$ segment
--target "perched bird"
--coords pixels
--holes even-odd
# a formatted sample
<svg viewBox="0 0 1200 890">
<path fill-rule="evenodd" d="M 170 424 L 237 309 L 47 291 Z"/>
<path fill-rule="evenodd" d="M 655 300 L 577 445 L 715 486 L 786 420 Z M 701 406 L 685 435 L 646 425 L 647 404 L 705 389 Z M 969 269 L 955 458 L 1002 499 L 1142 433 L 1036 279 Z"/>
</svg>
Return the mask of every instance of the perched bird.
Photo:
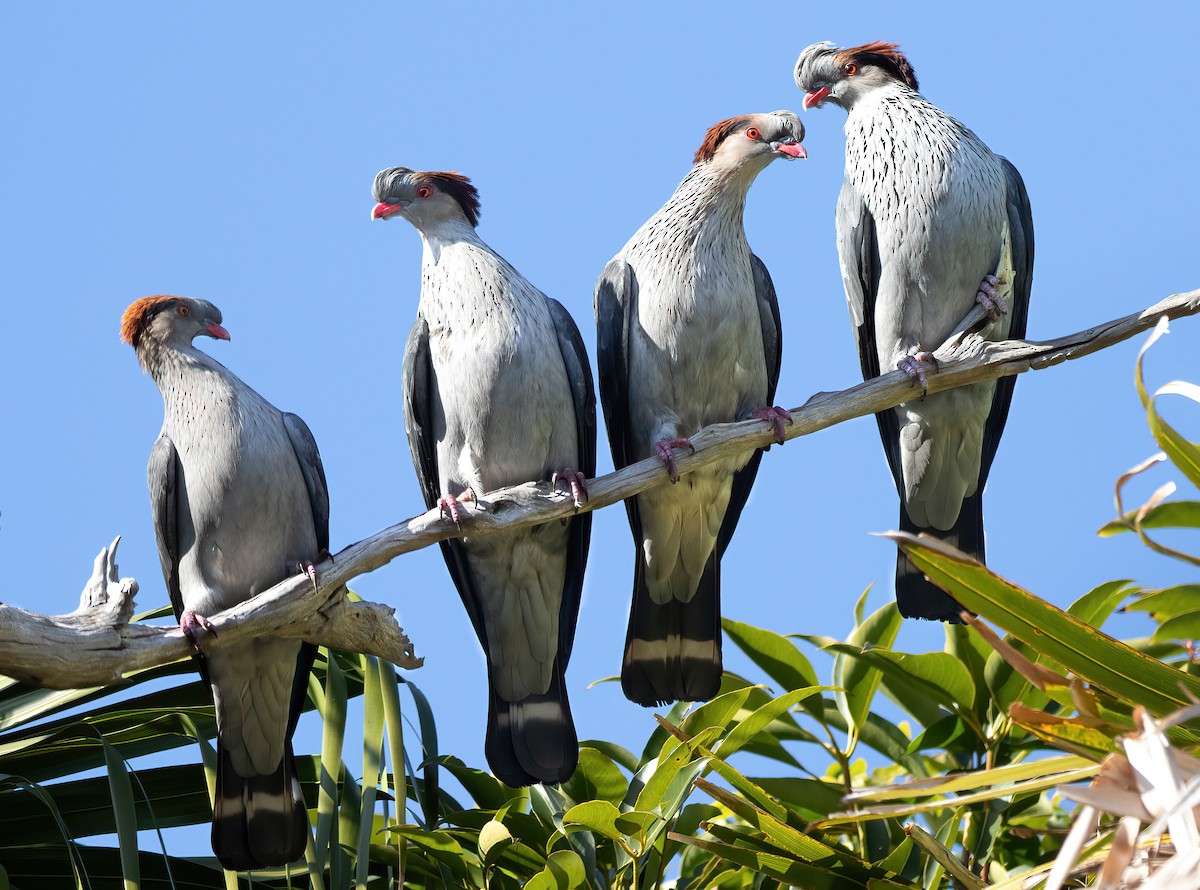
<svg viewBox="0 0 1200 890">
<path fill-rule="evenodd" d="M 312 562 L 328 550 L 329 498 L 322 464 L 312 433 L 298 416 L 281 412 L 222 365 L 192 344 L 197 335 L 229 340 L 219 309 L 206 301 L 172 296 L 149 296 L 133 302 L 123 314 L 121 333 L 157 386 L 164 401 L 164 423 L 148 463 L 148 482 L 159 556 L 173 608 L 184 632 L 197 648 L 199 668 L 213 695 L 217 724 L 217 773 L 211 845 L 223 867 L 246 871 L 293 862 L 303 856 L 309 832 L 308 815 L 295 770 L 291 741 L 304 701 L 315 648 L 298 640 L 259 638 L 204 654 L 199 644 L 202 633 L 211 629 L 206 617 L 248 599 L 302 569 L 315 578 Z"/>
<path fill-rule="evenodd" d="M 615 466 L 620 468 L 656 454 L 675 482 L 679 479 L 672 448 L 691 447 L 687 437 L 709 424 L 757 417 L 771 423 L 782 442 L 789 413 L 772 405 L 780 371 L 781 333 L 778 304 L 769 273 L 747 244 L 742 220 L 747 193 L 754 179 L 774 158 L 804 158 L 803 127 L 794 112 L 781 111 L 730 118 L 712 126 L 694 157 L 694 166 L 669 200 L 636 233 L 604 269 L 595 288 L 600 394 Z M 621 675 L 624 694 L 632 701 L 648 706 L 679 700 L 702 701 L 716 695 L 721 682 L 720 563 L 748 496 L 762 456 L 760 452 L 733 457 L 689 474 L 681 485 L 654 488 L 625 501 L 636 550 L 633 596 Z"/>
<path fill-rule="evenodd" d="M 437 506 L 458 523 L 461 503 L 498 488 L 539 479 L 565 483 L 578 505 L 586 493 L 584 479 L 595 474 L 595 398 L 589 361 L 576 325 L 560 303 L 545 296 L 480 238 L 476 230 L 480 208 L 477 190 L 466 177 L 451 172 L 423 172 L 397 166 L 380 172 L 375 179 L 373 219 L 403 217 L 415 226 L 423 242 L 422 279 L 418 315 L 407 342 L 403 371 L 405 424 L 419 483 L 428 508 Z M 506 534 L 444 541 L 441 546 L 447 566 L 485 652 L 489 682 L 489 712 L 484 752 L 496 776 L 510 786 L 564 782 L 575 770 L 579 748 L 564 680 L 576 625 L 591 528 L 590 512 L 563 522 L 552 522 Z"/>
<path fill-rule="evenodd" d="M 843 50 L 823 42 L 807 47 L 798 58 L 795 75 L 807 110 L 829 101 L 847 110 L 845 176 L 836 211 L 838 247 L 843 278 L 865 380 L 897 366 L 924 387 L 931 356 L 978 301 L 992 318 L 983 335 L 991 339 L 1024 338 L 1032 276 L 1034 240 L 1030 206 L 1023 180 L 1010 162 L 992 153 L 974 133 L 920 95 L 914 70 L 895 44 L 877 42 Z M 1015 380 L 1014 376 L 924 396 L 876 415 L 887 458 L 901 500 L 900 529 L 933 534 L 983 561 L 982 494 L 1009 410 Z M 896 601 L 903 616 L 959 622 L 959 604 L 931 584 L 901 552 L 896 573 Z"/>
</svg>

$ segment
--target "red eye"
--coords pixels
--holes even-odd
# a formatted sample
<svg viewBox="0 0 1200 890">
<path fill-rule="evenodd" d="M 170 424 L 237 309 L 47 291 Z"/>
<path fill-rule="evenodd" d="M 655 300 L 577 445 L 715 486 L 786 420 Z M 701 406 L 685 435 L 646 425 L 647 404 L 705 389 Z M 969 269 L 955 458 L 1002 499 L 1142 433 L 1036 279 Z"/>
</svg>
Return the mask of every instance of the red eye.
<svg viewBox="0 0 1200 890">
<path fill-rule="evenodd" d="M 417 190 L 418 197 L 422 199 L 426 199 L 430 197 L 432 193 L 431 187 L 427 186 L 420 186 Z"/>
<path fill-rule="evenodd" d="M 756 140 L 760 138 L 760 131 L 756 128 L 752 127 L 746 130 L 746 136 L 752 140 Z"/>
<path fill-rule="evenodd" d="M 843 67 L 844 73 L 848 76 L 853 76 L 859 71 L 857 64 L 853 62 L 848 62 Z"/>
<path fill-rule="evenodd" d="M 189 309 L 186 305 L 180 304 L 177 310 L 179 315 L 182 317 L 187 317 L 190 313 Z"/>
</svg>

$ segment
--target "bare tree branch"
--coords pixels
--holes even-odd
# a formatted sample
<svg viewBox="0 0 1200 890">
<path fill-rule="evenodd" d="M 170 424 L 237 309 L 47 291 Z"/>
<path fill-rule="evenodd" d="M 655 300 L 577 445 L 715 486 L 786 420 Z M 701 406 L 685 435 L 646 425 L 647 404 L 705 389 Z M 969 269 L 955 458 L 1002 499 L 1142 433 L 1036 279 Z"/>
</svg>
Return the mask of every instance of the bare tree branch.
<svg viewBox="0 0 1200 890">
<path fill-rule="evenodd" d="M 211 649 L 263 634 L 301 638 L 335 648 L 377 655 L 405 668 L 421 665 L 388 606 L 348 600 L 343 587 L 355 577 L 379 568 L 401 555 L 449 538 L 493 534 L 568 517 L 578 512 L 569 495 L 544 483 L 528 483 L 486 494 L 458 526 L 432 509 L 347 547 L 320 567 L 316 587 L 304 576 L 293 577 L 246 602 L 210 618 L 218 635 L 204 644 Z M 179 629 L 128 622 L 137 582 L 116 577 L 115 542 L 100 555 L 78 611 L 67 616 L 47 617 L 0 604 L 0 673 L 40 685 L 65 688 L 104 685 L 128 673 L 184 658 L 191 652 Z M 1044 368 L 1106 348 L 1152 327 L 1160 317 L 1178 318 L 1200 312 L 1200 290 L 1169 297 L 1143 311 L 1050 341 L 985 341 L 977 332 L 987 318 L 976 306 L 936 354 L 939 370 L 928 378 L 928 393 Z M 894 371 L 842 391 L 813 395 L 803 407 L 793 410 L 785 438 L 791 439 L 901 404 L 915 396 L 916 387 L 903 372 Z M 741 452 L 768 446 L 777 440 L 767 422 L 754 420 L 708 426 L 691 437 L 696 453 L 677 456 L 680 475 Z M 660 461 L 649 459 L 588 482 L 588 500 L 578 511 L 598 510 L 668 481 Z"/>
</svg>

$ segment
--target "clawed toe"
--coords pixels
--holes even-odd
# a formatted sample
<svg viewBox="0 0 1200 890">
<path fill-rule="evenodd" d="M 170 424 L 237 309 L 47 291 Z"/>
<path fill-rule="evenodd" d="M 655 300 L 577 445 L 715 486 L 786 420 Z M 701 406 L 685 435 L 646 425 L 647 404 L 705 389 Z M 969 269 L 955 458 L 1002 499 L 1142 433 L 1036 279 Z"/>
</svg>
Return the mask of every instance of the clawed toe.
<svg viewBox="0 0 1200 890">
<path fill-rule="evenodd" d="M 677 465 L 673 452 L 673 448 L 688 448 L 694 453 L 695 449 L 689 439 L 685 438 L 662 439 L 653 445 L 657 455 L 664 464 L 673 484 L 678 482 L 679 476 Z"/>
<path fill-rule="evenodd" d="M 447 494 L 439 499 L 438 504 L 441 514 L 452 520 L 456 526 L 460 524 L 460 509 L 464 501 L 472 501 L 476 499 L 476 495 L 472 488 L 468 487 L 457 496 Z"/>
<path fill-rule="evenodd" d="M 579 508 L 587 498 L 586 478 L 584 474 L 569 467 L 566 467 L 552 475 L 551 482 L 552 488 L 557 488 L 558 483 L 561 479 L 567 482 L 575 507 Z"/>
<path fill-rule="evenodd" d="M 755 409 L 751 414 L 753 418 L 766 421 L 770 423 L 780 444 L 784 443 L 786 439 L 785 430 L 785 425 L 792 425 L 794 421 L 789 411 L 778 406 Z"/>
<path fill-rule="evenodd" d="M 179 623 L 183 635 L 197 652 L 201 651 L 201 640 L 205 634 L 210 634 L 215 638 L 217 634 L 213 626 L 206 617 L 192 610 L 184 610 L 180 616 Z"/>
<path fill-rule="evenodd" d="M 934 370 L 938 370 L 938 361 L 931 352 L 919 352 L 914 354 L 905 356 L 897 361 L 896 367 L 907 375 L 913 381 L 919 383 L 922 389 L 926 389 L 928 384 L 924 365 L 932 365 Z"/>
<path fill-rule="evenodd" d="M 314 563 L 310 561 L 306 561 L 298 564 L 299 573 L 306 575 L 309 579 L 313 587 L 314 591 L 318 589 L 316 568 Z"/>
<path fill-rule="evenodd" d="M 993 321 L 997 320 L 1009 310 L 1006 302 L 999 292 L 998 288 L 1000 281 L 997 276 L 989 274 L 981 281 L 980 288 L 976 296 L 976 301 L 987 313 Z"/>
</svg>

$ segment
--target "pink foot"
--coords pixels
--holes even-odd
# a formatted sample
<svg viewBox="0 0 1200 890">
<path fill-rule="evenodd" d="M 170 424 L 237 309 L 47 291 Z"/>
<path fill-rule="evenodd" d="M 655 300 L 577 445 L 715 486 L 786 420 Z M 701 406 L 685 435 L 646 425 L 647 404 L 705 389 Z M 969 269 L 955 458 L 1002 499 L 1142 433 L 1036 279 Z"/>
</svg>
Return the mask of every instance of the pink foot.
<svg viewBox="0 0 1200 890">
<path fill-rule="evenodd" d="M 472 488 L 467 487 L 457 496 L 448 494 L 440 498 L 438 503 L 441 513 L 451 519 L 457 527 L 460 522 L 460 508 L 463 502 L 476 500 L 476 495 Z"/>
<path fill-rule="evenodd" d="M 672 482 L 678 482 L 679 475 L 673 449 L 678 448 L 689 448 L 693 454 L 696 450 L 688 438 L 674 438 L 672 439 L 662 439 L 655 443 L 654 448 L 655 452 L 665 465 Z"/>
<path fill-rule="evenodd" d="M 198 652 L 202 651 L 200 643 L 205 633 L 210 634 L 215 638 L 217 634 L 209 620 L 193 610 L 187 609 L 180 616 L 179 623 L 183 634 L 194 649 Z"/>
<path fill-rule="evenodd" d="M 755 409 L 751 414 L 751 418 L 767 421 L 773 428 L 780 444 L 785 443 L 785 425 L 793 425 L 793 420 L 789 411 L 777 406 Z"/>
<path fill-rule="evenodd" d="M 312 561 L 306 561 L 298 564 L 298 568 L 300 572 L 308 577 L 315 591 L 318 587 L 317 580 L 317 573 L 315 565 Z"/>
<path fill-rule="evenodd" d="M 976 298 L 976 302 L 985 309 L 989 317 L 993 321 L 999 320 L 1007 311 L 1007 304 L 997 290 L 1000 280 L 995 275 L 989 274 L 982 279 Z"/>
<path fill-rule="evenodd" d="M 579 508 L 587 498 L 586 477 L 582 473 L 567 467 L 553 474 L 550 485 L 556 489 L 560 480 L 566 481 L 569 487 L 575 507 Z"/>
<path fill-rule="evenodd" d="M 910 380 L 920 383 L 922 389 L 927 389 L 927 376 L 923 365 L 932 365 L 934 370 L 938 370 L 938 362 L 931 352 L 918 352 L 911 355 L 905 356 L 896 362 L 896 367 L 907 374 Z"/>
</svg>

